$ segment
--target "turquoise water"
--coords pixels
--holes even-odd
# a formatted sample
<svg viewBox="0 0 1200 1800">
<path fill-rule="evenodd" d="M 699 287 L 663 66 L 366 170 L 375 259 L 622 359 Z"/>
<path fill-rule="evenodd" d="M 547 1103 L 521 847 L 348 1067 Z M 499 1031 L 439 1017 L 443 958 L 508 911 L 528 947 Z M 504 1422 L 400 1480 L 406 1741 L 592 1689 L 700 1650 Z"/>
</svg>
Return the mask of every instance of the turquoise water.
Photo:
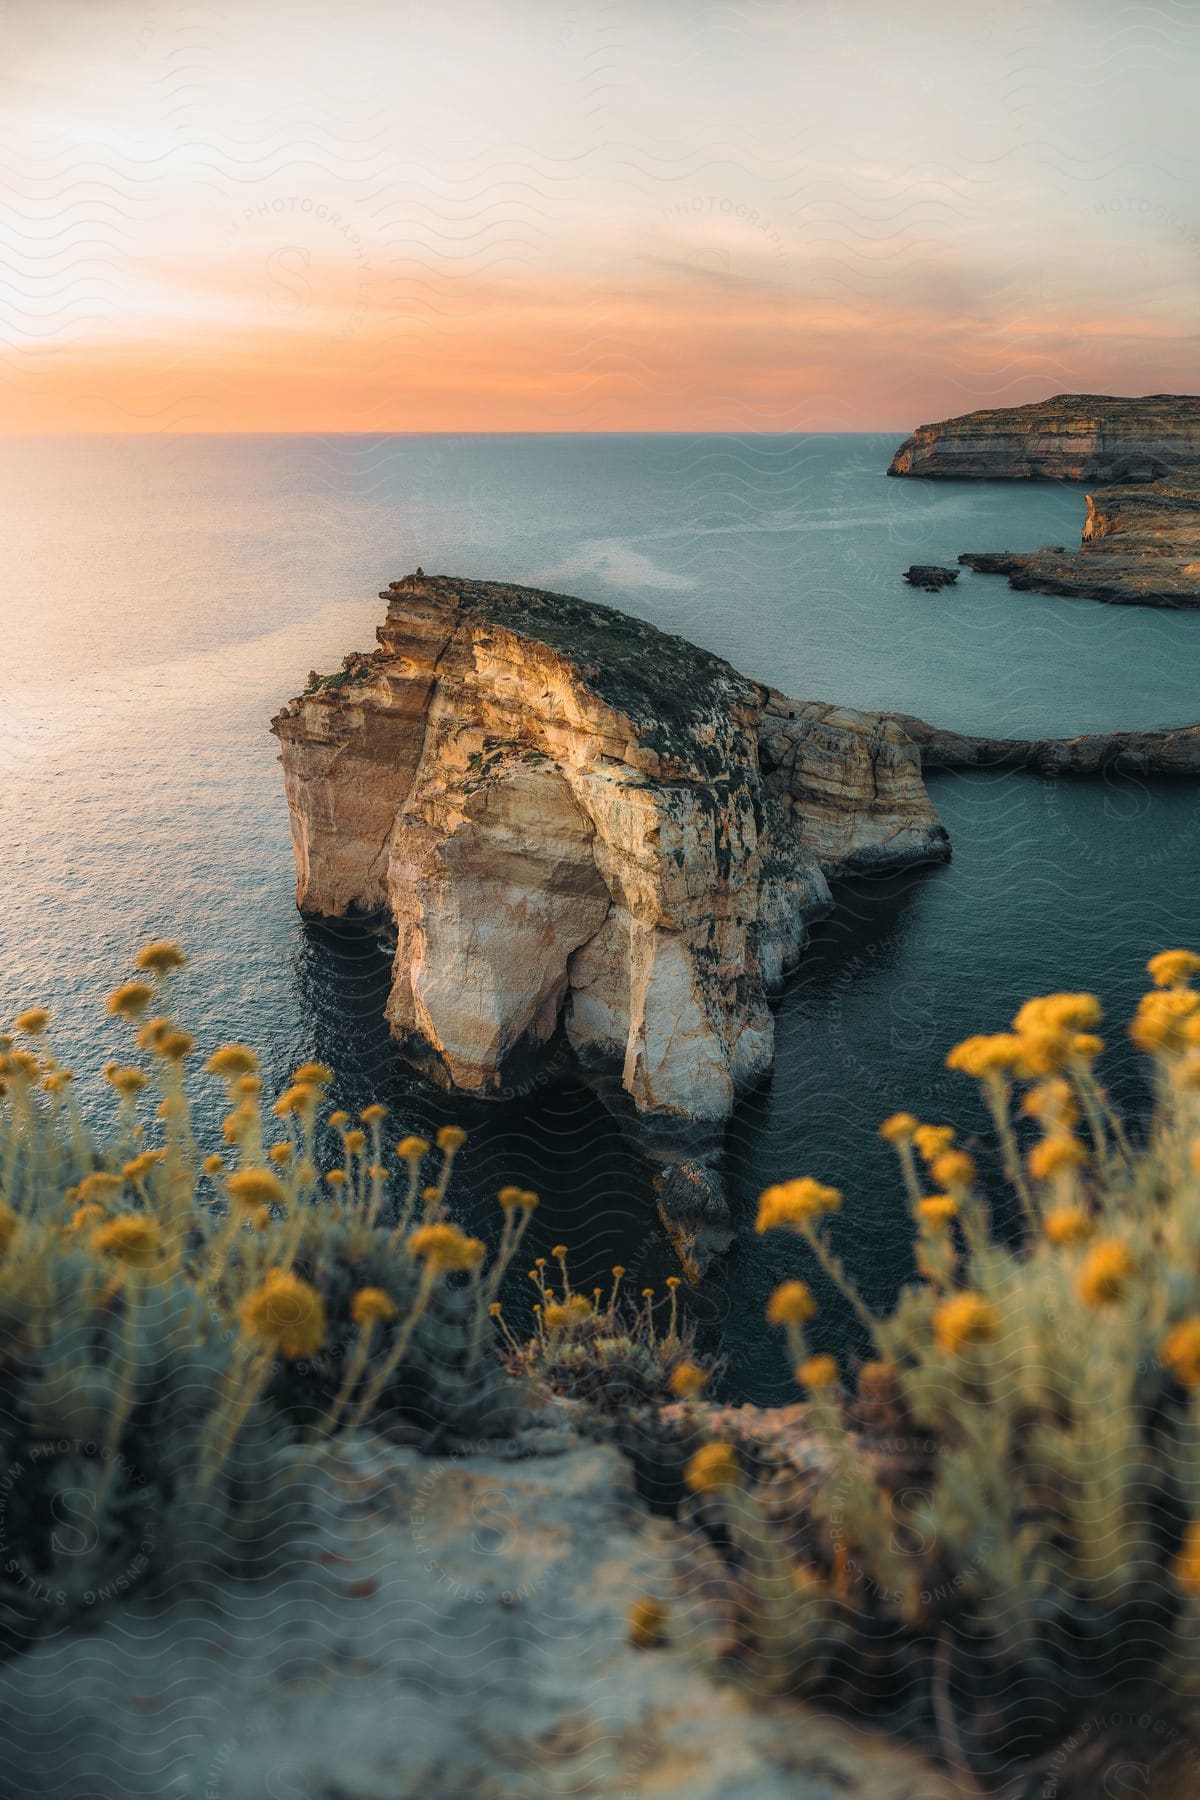
<svg viewBox="0 0 1200 1800">
<path fill-rule="evenodd" d="M 347 1104 L 380 1094 L 404 1130 L 455 1117 L 474 1128 L 457 1196 L 464 1221 L 489 1224 L 494 1187 L 513 1179 L 541 1190 L 540 1242 L 570 1241 L 584 1278 L 618 1258 L 645 1280 L 666 1272 L 644 1169 L 585 1092 L 551 1084 L 502 1109 L 462 1106 L 425 1092 L 395 1063 L 381 1019 L 388 961 L 362 933 L 306 927 L 294 912 L 287 818 L 268 720 L 308 674 L 373 641 L 381 585 L 415 567 L 552 586 L 617 605 L 694 639 L 795 696 L 909 710 L 949 726 L 1015 734 L 1185 722 L 1195 717 L 1200 618 L 1013 593 L 1003 582 L 969 573 L 940 597 L 908 590 L 899 574 L 912 561 L 951 561 L 959 551 L 1075 542 L 1083 511 L 1078 488 L 888 481 L 891 436 L 784 438 L 228 438 L 10 441 L 0 446 L 4 503 L 0 763 L 0 1015 L 44 997 L 56 1006 L 58 1047 L 84 1077 L 121 1043 L 99 1002 L 136 943 L 154 934 L 181 938 L 194 960 L 181 985 L 182 1010 L 204 1046 L 234 1036 L 260 1044 L 274 1073 L 313 1053 L 342 1069 Z M 774 1080 L 741 1109 L 730 1138 L 729 1176 L 735 1204 L 747 1218 L 764 1181 L 810 1170 L 847 1188 L 841 1247 L 881 1298 L 902 1272 L 905 1234 L 875 1124 L 898 1104 L 961 1117 L 967 1102 L 940 1068 L 946 1045 L 969 1029 L 1003 1023 L 1021 997 L 1052 985 L 1091 985 L 1126 1012 L 1151 949 L 1197 936 L 1200 817 L 1192 784 L 1058 783 L 1015 774 L 942 776 L 930 784 L 955 841 L 951 866 L 850 888 L 783 999 Z M 800 1247 L 750 1237 L 696 1304 L 730 1351 L 729 1391 L 763 1400 L 788 1396 L 757 1322 L 765 1293 L 783 1270 L 808 1273 Z"/>
</svg>

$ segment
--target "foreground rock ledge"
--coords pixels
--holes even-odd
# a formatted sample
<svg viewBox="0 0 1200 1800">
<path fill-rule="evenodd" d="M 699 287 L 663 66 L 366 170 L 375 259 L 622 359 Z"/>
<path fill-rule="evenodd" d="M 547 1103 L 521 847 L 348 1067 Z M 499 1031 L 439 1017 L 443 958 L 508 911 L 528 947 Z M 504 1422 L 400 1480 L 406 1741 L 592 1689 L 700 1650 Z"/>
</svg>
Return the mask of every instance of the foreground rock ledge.
<svg viewBox="0 0 1200 1800">
<path fill-rule="evenodd" d="M 539 590 L 416 573 L 390 586 L 376 652 L 348 657 L 341 671 L 291 702 L 271 724 L 281 743 L 302 912 L 320 918 L 389 913 L 398 934 L 387 1017 L 405 1059 L 442 1087 L 482 1096 L 512 1093 L 556 1040 L 564 1042 L 613 1108 L 635 1118 L 645 1150 L 662 1165 L 661 1207 L 684 1253 L 698 1263 L 729 1233 L 714 1166 L 734 1101 L 769 1070 L 774 1049 L 770 998 L 798 957 L 809 920 L 828 905 L 830 875 L 945 860 L 949 841 L 921 783 L 920 753 L 890 717 L 792 701 L 741 676 L 716 656 L 611 609 Z"/>
</svg>

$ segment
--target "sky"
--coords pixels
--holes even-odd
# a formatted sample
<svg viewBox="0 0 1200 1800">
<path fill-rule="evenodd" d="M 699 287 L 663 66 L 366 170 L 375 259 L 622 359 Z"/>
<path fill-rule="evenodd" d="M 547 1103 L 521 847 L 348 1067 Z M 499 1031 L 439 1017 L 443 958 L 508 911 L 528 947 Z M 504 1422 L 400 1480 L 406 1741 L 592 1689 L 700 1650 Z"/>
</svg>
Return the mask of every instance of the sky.
<svg viewBox="0 0 1200 1800">
<path fill-rule="evenodd" d="M 0 432 L 897 430 L 980 406 L 1013 404 L 1060 392 L 1198 391 L 1196 297 L 1200 287 L 1200 143 L 1194 129 L 1200 22 L 1197 0 L 1005 0 L 451 0 L 0 0 Z"/>
</svg>

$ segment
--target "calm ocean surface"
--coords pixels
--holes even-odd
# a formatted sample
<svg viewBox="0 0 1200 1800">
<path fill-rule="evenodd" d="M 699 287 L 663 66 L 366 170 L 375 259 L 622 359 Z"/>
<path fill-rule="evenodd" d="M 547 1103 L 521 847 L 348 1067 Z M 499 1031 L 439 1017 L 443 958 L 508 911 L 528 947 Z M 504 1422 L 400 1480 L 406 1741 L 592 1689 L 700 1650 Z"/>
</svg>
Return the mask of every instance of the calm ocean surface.
<svg viewBox="0 0 1200 1800">
<path fill-rule="evenodd" d="M 372 643 L 382 585 L 414 568 L 527 582 L 610 603 L 693 639 L 794 696 L 908 710 L 947 726 L 1016 735 L 1189 722 L 1200 716 L 1200 618 L 1026 595 L 968 571 L 941 597 L 909 591 L 899 577 L 910 561 L 953 561 L 957 552 L 1075 542 L 1083 514 L 1078 488 L 891 481 L 884 474 L 895 436 L 752 438 L 705 437 L 249 438 L 34 440 L 0 442 L 4 585 L 0 605 L 0 1018 L 42 999 L 55 1008 L 57 1048 L 79 1073 L 86 1103 L 101 1099 L 94 1074 L 123 1041 L 101 1004 L 136 944 L 153 935 L 180 938 L 191 955 L 179 1009 L 205 1050 L 231 1036 L 258 1044 L 274 1077 L 313 1053 L 343 1071 L 342 1102 L 388 1101 L 398 1132 L 457 1118 L 473 1129 L 455 1193 L 461 1222 L 491 1232 L 495 1187 L 512 1179 L 542 1192 L 537 1248 L 565 1240 L 584 1279 L 620 1259 L 643 1284 L 668 1272 L 644 1169 L 586 1093 L 549 1087 L 503 1109 L 453 1103 L 419 1088 L 394 1061 L 381 1020 L 389 964 L 374 941 L 354 930 L 305 927 L 295 912 L 287 817 L 268 719 L 307 676 Z M 1049 988 L 1093 986 L 1113 1009 L 1111 1080 L 1137 1105 L 1136 1073 L 1119 1035 L 1152 950 L 1200 938 L 1200 791 L 1190 783 L 1052 782 L 1013 773 L 941 776 L 929 784 L 954 841 L 951 866 L 848 887 L 782 1001 L 774 1079 L 742 1108 L 731 1131 L 728 1182 L 746 1237 L 694 1304 L 708 1334 L 729 1350 L 728 1393 L 769 1403 L 794 1397 L 761 1316 L 766 1294 L 783 1273 L 811 1275 L 801 1246 L 750 1235 L 755 1197 L 766 1181 L 809 1171 L 846 1189 L 838 1245 L 870 1295 L 883 1299 L 904 1274 L 908 1228 L 876 1123 L 899 1105 L 975 1127 L 969 1085 L 943 1072 L 944 1049 L 969 1030 L 1002 1027 L 1021 998 Z M 843 1330 L 831 1306 L 810 1334 L 819 1348 Z"/>
</svg>

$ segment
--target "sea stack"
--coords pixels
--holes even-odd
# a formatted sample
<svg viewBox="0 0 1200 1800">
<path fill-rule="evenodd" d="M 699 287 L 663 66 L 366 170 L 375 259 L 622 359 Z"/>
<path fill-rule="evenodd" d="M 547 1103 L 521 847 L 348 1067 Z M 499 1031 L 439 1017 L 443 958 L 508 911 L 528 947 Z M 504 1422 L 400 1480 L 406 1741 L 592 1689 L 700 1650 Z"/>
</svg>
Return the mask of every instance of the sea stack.
<svg viewBox="0 0 1200 1800">
<path fill-rule="evenodd" d="M 829 875 L 946 859 L 948 838 L 921 784 L 919 751 L 889 717 L 786 700 L 702 649 L 611 609 L 535 589 L 417 573 L 391 585 L 375 652 L 348 657 L 338 675 L 314 681 L 276 717 L 295 850 L 298 906 L 311 917 L 385 914 L 398 933 L 387 1017 L 403 1057 L 435 1083 L 476 1096 L 502 1095 L 528 1077 L 554 1043 L 563 1044 L 660 1167 L 660 1208 L 686 1260 L 698 1267 L 729 1238 L 717 1166 L 732 1105 L 771 1068 L 774 1026 L 768 1001 L 798 957 L 810 919 L 829 905 Z"/>
</svg>

